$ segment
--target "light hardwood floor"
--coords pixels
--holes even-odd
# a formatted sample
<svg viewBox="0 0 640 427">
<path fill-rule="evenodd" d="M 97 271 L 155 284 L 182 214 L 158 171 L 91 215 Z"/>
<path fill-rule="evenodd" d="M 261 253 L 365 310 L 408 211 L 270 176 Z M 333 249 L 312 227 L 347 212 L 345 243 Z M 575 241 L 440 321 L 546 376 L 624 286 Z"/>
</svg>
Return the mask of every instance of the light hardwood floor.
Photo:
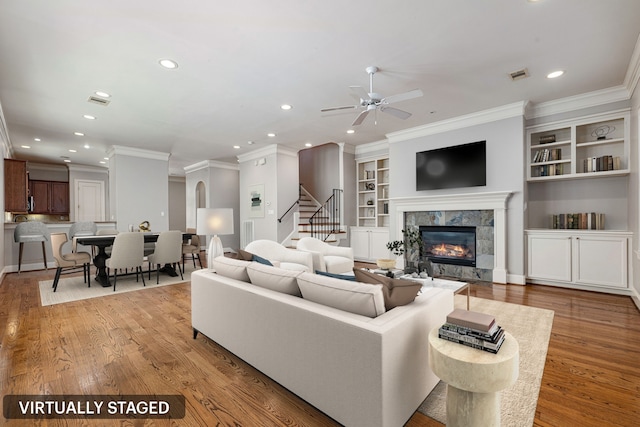
<svg viewBox="0 0 640 427">
<path fill-rule="evenodd" d="M 94 425 L 277 426 L 333 426 L 337 423 L 202 335 L 193 340 L 190 322 L 190 287 L 188 283 L 117 295 L 45 307 L 40 306 L 38 281 L 52 278 L 54 270 L 8 274 L 0 285 L 0 394 L 181 394 L 186 397 L 187 413 L 185 418 L 172 423 L 165 421 L 41 421 L 35 424 L 58 426 Z M 494 285 L 489 286 L 471 285 L 472 296 L 550 309 L 556 311 L 535 419 L 535 426 L 636 426 L 640 417 L 640 314 L 630 299 L 626 297 L 540 286 Z M 417 412 L 406 426 L 442 426 Z M 33 421 L 10 421 L 7 425 L 33 425 Z"/>
</svg>

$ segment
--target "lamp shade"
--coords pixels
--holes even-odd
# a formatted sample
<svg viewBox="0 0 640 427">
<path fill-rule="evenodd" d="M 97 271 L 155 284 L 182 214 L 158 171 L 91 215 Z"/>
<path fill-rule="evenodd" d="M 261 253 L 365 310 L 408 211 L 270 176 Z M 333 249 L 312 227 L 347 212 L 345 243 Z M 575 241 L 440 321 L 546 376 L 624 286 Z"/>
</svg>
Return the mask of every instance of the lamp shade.
<svg viewBox="0 0 640 427">
<path fill-rule="evenodd" d="M 234 232 L 233 209 L 229 208 L 197 208 L 197 235 L 226 235 L 233 234 Z"/>
</svg>

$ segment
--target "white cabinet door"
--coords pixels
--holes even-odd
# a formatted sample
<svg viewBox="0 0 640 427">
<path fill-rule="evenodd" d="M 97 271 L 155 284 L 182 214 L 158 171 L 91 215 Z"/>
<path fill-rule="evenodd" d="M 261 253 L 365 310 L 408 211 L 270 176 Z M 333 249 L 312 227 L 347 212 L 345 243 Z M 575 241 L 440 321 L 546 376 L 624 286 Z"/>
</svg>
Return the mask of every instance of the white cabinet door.
<svg viewBox="0 0 640 427">
<path fill-rule="evenodd" d="M 374 260 L 388 258 L 390 257 L 389 250 L 385 247 L 389 240 L 389 234 L 388 229 L 374 229 L 370 231 L 370 244 L 369 259 Z"/>
<path fill-rule="evenodd" d="M 536 234 L 527 236 L 528 246 L 528 277 L 535 279 L 542 279 L 571 282 L 572 278 L 572 237 L 565 235 L 555 236 L 551 234 Z"/>
<path fill-rule="evenodd" d="M 627 247 L 628 241 L 625 237 L 587 236 L 574 237 L 575 261 L 575 273 L 574 282 L 591 285 L 624 288 L 628 288 L 627 271 L 628 249 Z"/>
<path fill-rule="evenodd" d="M 355 259 L 358 260 L 364 261 L 369 259 L 369 230 L 361 228 L 351 227 L 351 234 L 350 238 L 351 246 L 353 250 Z"/>
</svg>

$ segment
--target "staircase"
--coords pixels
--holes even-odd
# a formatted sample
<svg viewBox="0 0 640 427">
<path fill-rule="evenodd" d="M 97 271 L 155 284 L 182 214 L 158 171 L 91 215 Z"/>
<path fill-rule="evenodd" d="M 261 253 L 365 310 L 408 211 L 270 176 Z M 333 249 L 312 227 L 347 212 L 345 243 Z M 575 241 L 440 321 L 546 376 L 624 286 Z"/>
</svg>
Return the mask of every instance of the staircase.
<svg viewBox="0 0 640 427">
<path fill-rule="evenodd" d="M 291 237 L 291 246 L 296 248 L 298 239 L 305 237 L 310 237 L 312 234 L 312 228 L 310 221 L 313 215 L 316 223 L 322 222 L 322 228 L 329 229 L 326 233 L 327 237 L 324 241 L 330 244 L 337 245 L 341 239 L 346 238 L 346 232 L 343 230 L 332 230 L 340 226 L 340 223 L 330 222 L 328 213 L 322 212 L 314 215 L 321 207 L 320 203 L 314 199 L 302 188 L 298 204 L 299 218 L 297 229 L 297 236 Z M 315 236 L 322 239 L 324 235 L 321 237 Z M 316 226 L 316 232 L 318 226 Z"/>
</svg>

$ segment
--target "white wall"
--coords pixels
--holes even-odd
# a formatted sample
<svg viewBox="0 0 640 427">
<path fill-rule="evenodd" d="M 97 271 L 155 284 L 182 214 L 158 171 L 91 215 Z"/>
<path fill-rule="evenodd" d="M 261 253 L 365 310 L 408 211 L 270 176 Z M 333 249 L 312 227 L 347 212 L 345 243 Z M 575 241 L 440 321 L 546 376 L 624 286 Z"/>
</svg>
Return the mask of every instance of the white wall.
<svg viewBox="0 0 640 427">
<path fill-rule="evenodd" d="M 524 251 L 524 184 L 525 180 L 524 151 L 524 120 L 522 116 L 517 116 L 428 135 L 390 143 L 389 147 L 390 169 L 390 198 L 429 196 L 444 194 L 462 194 L 504 191 L 509 191 L 513 193 L 508 201 L 507 210 L 507 269 L 509 274 L 525 276 Z M 416 191 L 416 153 L 422 151 L 474 142 L 487 140 L 487 185 L 482 187 L 472 187 L 423 191 Z M 395 233 L 395 227 L 390 227 L 390 233 Z M 396 238 L 391 234 L 390 239 Z"/>
<path fill-rule="evenodd" d="M 632 285 L 633 297 L 635 303 L 640 309 L 640 146 L 640 91 L 635 90 L 631 100 L 630 153 L 630 168 L 631 172 L 629 182 L 628 204 L 629 210 L 629 228 L 633 233 L 633 242 L 631 258 Z"/>
<path fill-rule="evenodd" d="M 169 230 L 179 230 L 186 231 L 186 202 L 185 181 L 185 177 L 170 176 L 168 185 L 169 203 L 168 211 L 169 213 Z"/>
<path fill-rule="evenodd" d="M 133 150 L 125 148 L 117 148 L 109 152 L 109 187 L 110 213 L 107 220 L 116 221 L 118 230 L 126 232 L 130 223 L 135 228 L 144 221 L 149 221 L 152 232 L 168 231 L 169 227 L 168 198 L 168 156 L 157 155 L 143 150 Z"/>
</svg>

